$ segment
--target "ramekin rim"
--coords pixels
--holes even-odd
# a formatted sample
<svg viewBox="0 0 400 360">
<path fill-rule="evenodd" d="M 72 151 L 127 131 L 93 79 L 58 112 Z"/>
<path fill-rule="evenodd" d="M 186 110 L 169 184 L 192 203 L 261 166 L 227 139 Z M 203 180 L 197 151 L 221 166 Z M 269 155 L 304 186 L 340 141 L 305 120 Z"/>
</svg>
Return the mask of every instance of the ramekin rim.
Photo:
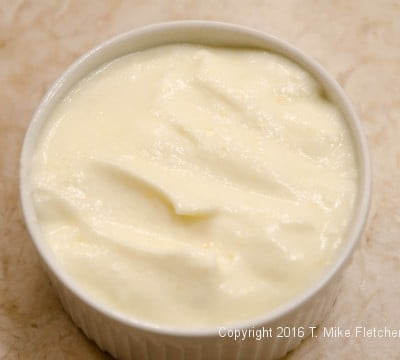
<svg viewBox="0 0 400 360">
<path fill-rule="evenodd" d="M 352 105 L 342 89 L 333 77 L 316 61 L 291 44 L 272 35 L 249 27 L 225 22 L 202 20 L 182 20 L 156 23 L 121 33 L 98 45 L 81 56 L 61 74 L 46 93 L 33 116 L 25 136 L 20 158 L 20 172 L 19 182 L 21 206 L 25 222 L 33 242 L 42 260 L 50 271 L 65 287 L 82 301 L 100 313 L 118 323 L 147 332 L 169 336 L 192 337 L 217 337 L 221 328 L 232 329 L 241 329 L 257 327 L 272 323 L 285 315 L 297 310 L 324 289 L 341 269 L 350 257 L 361 237 L 367 221 L 371 200 L 371 185 L 372 179 L 370 157 L 366 138 L 360 121 Z M 359 152 L 360 183 L 358 196 L 359 208 L 347 237 L 343 240 L 346 244 L 341 252 L 313 283 L 298 295 L 275 309 L 245 320 L 225 325 L 195 328 L 175 327 L 154 324 L 140 319 L 135 319 L 113 309 L 86 293 L 64 270 L 51 252 L 39 238 L 40 234 L 37 224 L 32 221 L 34 217 L 29 206 L 31 198 L 27 191 L 25 176 L 29 155 L 27 150 L 31 135 L 32 127 L 41 121 L 41 114 L 48 101 L 57 91 L 63 82 L 67 78 L 94 55 L 110 45 L 130 37 L 134 37 L 147 32 L 162 31 L 168 28 L 179 27 L 210 27 L 217 31 L 222 29 L 239 32 L 262 39 L 269 44 L 273 44 L 290 53 L 289 59 L 297 63 L 301 60 L 309 67 L 308 71 L 314 76 L 316 74 L 325 81 L 325 86 L 329 86 L 331 90 L 339 96 L 347 113 L 346 122 L 351 122 L 355 130 L 351 132 Z"/>
</svg>

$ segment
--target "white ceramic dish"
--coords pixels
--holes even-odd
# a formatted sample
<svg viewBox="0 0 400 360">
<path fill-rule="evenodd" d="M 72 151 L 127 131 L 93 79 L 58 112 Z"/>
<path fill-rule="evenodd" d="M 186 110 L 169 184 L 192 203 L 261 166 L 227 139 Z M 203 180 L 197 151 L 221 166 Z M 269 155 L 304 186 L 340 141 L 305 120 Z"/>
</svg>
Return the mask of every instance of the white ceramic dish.
<svg viewBox="0 0 400 360">
<path fill-rule="evenodd" d="M 298 345 L 302 339 L 311 333 L 311 327 L 318 325 L 330 309 L 337 294 L 339 280 L 355 246 L 360 238 L 368 215 L 371 191 L 371 180 L 369 156 L 365 138 L 356 114 L 340 87 L 318 64 L 295 48 L 275 38 L 253 30 L 230 24 L 200 21 L 185 21 L 153 25 L 123 34 L 97 47 L 83 56 L 64 73 L 48 92 L 37 109 L 26 135 L 21 156 L 20 180 L 21 200 L 26 223 L 45 266 L 66 310 L 78 326 L 103 349 L 119 359 L 262 359 L 279 358 Z M 81 290 L 64 271 L 53 255 L 48 245 L 42 241 L 26 179 L 29 174 L 30 161 L 40 132 L 54 106 L 63 98 L 75 83 L 100 65 L 128 53 L 167 43 L 195 43 L 235 47 L 254 47 L 266 49 L 286 56 L 310 72 L 322 85 L 327 95 L 341 110 L 353 136 L 359 163 L 360 182 L 356 210 L 345 240 L 341 246 L 334 261 L 313 285 L 291 301 L 274 310 L 256 318 L 231 326 L 236 329 L 248 328 L 273 330 L 275 337 L 265 337 L 258 342 L 254 337 L 244 341 L 220 336 L 218 328 L 202 329 L 175 329 L 156 326 L 125 317 L 114 309 L 107 308 Z M 289 336 L 277 337 L 278 326 L 286 326 L 293 329 L 285 332 Z"/>
</svg>

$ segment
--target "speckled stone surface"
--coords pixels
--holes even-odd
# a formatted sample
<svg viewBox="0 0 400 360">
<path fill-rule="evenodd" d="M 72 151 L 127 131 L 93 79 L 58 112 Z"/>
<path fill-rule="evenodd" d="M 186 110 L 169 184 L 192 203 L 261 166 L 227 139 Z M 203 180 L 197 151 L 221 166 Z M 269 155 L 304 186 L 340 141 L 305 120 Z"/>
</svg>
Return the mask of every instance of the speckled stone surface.
<svg viewBox="0 0 400 360">
<path fill-rule="evenodd" d="M 101 0 L 0 0 L 0 270 L 0 359 L 107 359 L 109 355 L 104 354 L 79 331 L 64 312 L 41 267 L 36 253 L 24 226 L 19 206 L 18 187 L 18 158 L 24 134 L 34 110 L 46 90 L 68 65 L 93 46 L 118 33 L 143 25 L 155 22 L 184 19 L 202 19 L 226 21 L 250 26 L 285 39 L 311 55 L 330 71 L 343 87 L 355 106 L 362 120 L 371 148 L 374 173 L 374 195 L 369 227 L 345 275 L 341 292 L 332 312 L 318 331 L 318 337 L 306 339 L 287 359 L 400 359 L 400 338 L 368 338 L 352 336 L 344 339 L 322 337 L 323 326 L 339 326 L 347 330 L 359 326 L 400 329 L 400 74 L 400 2 L 396 0 L 364 1 L 360 0 L 252 0 L 248 1 L 182 0 L 147 1 Z"/>
</svg>

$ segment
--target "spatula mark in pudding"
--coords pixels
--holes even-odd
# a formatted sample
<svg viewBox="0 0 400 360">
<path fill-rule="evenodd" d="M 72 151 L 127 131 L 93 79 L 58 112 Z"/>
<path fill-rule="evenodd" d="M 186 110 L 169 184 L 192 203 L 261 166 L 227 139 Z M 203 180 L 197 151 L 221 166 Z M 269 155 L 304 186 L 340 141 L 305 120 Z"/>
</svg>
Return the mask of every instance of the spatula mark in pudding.
<svg viewBox="0 0 400 360">
<path fill-rule="evenodd" d="M 209 207 L 202 207 L 183 203 L 173 196 L 174 195 L 160 185 L 149 179 L 139 174 L 131 168 L 127 168 L 121 165 L 102 160 L 96 160 L 91 163 L 97 170 L 102 172 L 102 175 L 111 176 L 113 181 L 115 181 L 132 188 L 132 186 L 137 190 L 145 194 L 150 201 L 155 201 L 160 203 L 169 210 L 169 212 L 175 216 L 177 220 L 188 223 L 208 220 L 215 215 L 216 209 Z"/>
</svg>

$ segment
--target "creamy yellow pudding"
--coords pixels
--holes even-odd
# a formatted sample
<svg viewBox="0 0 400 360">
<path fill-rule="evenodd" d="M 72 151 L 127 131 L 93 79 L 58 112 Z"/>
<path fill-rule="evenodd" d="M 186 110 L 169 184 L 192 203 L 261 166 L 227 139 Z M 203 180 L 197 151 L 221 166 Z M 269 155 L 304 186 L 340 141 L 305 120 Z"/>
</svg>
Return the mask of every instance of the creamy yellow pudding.
<svg viewBox="0 0 400 360">
<path fill-rule="evenodd" d="M 103 66 L 80 81 L 56 107 L 41 134 L 31 165 L 29 185 L 42 235 L 68 274 L 93 297 L 128 316 L 159 325 L 197 327 L 228 324 L 258 315 L 285 303 L 310 285 L 331 261 L 346 232 L 353 210 L 358 188 L 357 162 L 350 133 L 338 108 L 325 97 L 319 84 L 304 70 L 286 58 L 263 50 L 219 48 L 179 44 L 159 47 L 127 55 Z"/>
</svg>

